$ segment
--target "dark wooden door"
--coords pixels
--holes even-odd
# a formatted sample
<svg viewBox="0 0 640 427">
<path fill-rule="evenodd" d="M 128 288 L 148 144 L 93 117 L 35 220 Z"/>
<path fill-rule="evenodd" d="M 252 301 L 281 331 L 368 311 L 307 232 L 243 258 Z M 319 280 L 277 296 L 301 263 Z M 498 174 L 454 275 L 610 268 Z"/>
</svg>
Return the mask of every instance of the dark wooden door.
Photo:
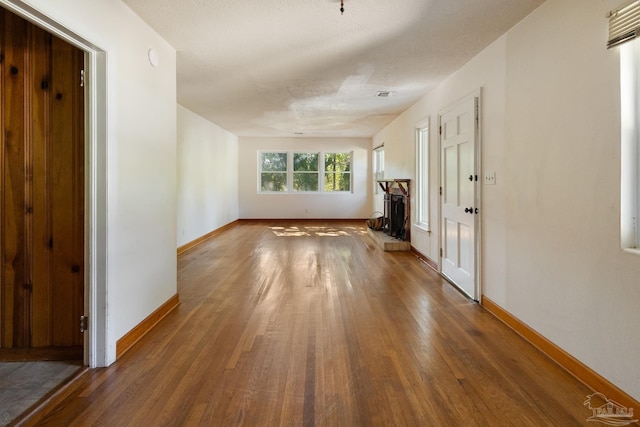
<svg viewBox="0 0 640 427">
<path fill-rule="evenodd" d="M 84 64 L 83 52 L 8 11 L 0 9 L 0 130 L 0 298 L 0 360 L 19 358 L 82 358 L 83 338 L 79 328 L 80 317 L 83 313 L 84 299 L 84 90 L 81 84 L 81 74 Z"/>
</svg>

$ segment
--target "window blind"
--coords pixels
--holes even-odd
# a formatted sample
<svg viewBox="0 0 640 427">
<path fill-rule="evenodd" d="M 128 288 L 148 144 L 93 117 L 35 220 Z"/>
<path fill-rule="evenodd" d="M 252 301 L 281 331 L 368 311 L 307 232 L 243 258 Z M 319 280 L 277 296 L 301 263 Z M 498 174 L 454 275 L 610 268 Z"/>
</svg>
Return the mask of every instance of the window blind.
<svg viewBox="0 0 640 427">
<path fill-rule="evenodd" d="M 634 0 L 617 9 L 610 12 L 607 16 L 609 19 L 609 35 L 607 44 L 607 48 L 611 48 L 636 38 L 640 36 L 640 0 Z"/>
</svg>

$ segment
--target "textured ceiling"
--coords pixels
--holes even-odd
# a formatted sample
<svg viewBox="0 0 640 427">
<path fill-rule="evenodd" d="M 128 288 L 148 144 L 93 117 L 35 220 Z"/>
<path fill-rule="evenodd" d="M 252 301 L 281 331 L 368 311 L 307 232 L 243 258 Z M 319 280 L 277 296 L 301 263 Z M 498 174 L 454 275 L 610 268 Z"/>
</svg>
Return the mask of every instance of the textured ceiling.
<svg viewBox="0 0 640 427">
<path fill-rule="evenodd" d="M 465 63 L 541 4 L 542 0 L 344 0 L 345 14 L 340 14 L 340 3 L 332 0 L 123 0 L 126 4 L 177 49 L 177 91 L 180 104 L 239 136 L 341 136 L 370 137 L 422 97 L 427 91 Z M 393 91 L 389 98 L 376 97 L 377 91 Z"/>
</svg>

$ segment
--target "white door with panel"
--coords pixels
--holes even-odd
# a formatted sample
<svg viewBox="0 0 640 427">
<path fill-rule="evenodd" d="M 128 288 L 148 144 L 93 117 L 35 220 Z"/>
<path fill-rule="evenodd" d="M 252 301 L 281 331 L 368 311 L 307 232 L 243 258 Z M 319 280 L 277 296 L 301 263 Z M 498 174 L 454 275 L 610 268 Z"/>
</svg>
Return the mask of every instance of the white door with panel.
<svg viewBox="0 0 640 427">
<path fill-rule="evenodd" d="M 441 168 L 441 273 L 474 300 L 479 300 L 479 290 L 476 276 L 477 260 L 476 248 L 478 208 L 477 188 L 478 182 L 478 172 L 476 168 L 476 148 L 478 136 L 478 97 L 472 97 L 451 107 L 440 114 Z"/>
</svg>

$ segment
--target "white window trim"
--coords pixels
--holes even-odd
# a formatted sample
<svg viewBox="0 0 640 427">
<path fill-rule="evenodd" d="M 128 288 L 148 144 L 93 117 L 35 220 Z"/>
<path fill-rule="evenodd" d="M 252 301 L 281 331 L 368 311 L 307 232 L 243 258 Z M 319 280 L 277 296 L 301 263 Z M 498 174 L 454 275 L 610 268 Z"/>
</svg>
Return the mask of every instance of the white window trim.
<svg viewBox="0 0 640 427">
<path fill-rule="evenodd" d="M 424 231 L 430 232 L 430 182 L 429 178 L 430 172 L 430 160 L 429 151 L 430 145 L 429 122 L 429 118 L 427 118 L 416 125 L 415 131 L 416 163 L 416 183 L 415 187 L 416 203 L 415 205 L 416 213 L 415 227 Z M 426 141 L 423 139 L 426 135 Z"/>
<path fill-rule="evenodd" d="M 640 214 L 640 81 L 640 40 L 636 40 L 620 46 L 620 64 L 621 74 L 620 78 L 621 92 L 621 228 L 621 248 L 627 252 L 640 255 L 640 228 L 639 224 Z"/>
<path fill-rule="evenodd" d="M 332 194 L 350 194 L 354 193 L 354 166 L 354 151 L 342 151 L 336 150 L 326 151 L 304 150 L 257 150 L 257 194 L 276 194 L 280 195 L 303 194 L 309 195 Z M 319 155 L 318 164 L 319 168 L 318 172 L 318 191 L 297 191 L 293 189 L 293 161 L 294 153 L 316 153 Z M 263 191 L 261 183 L 262 164 L 261 159 L 263 153 L 287 153 L 287 163 L 286 178 L 287 191 Z M 324 191 L 325 177 L 325 154 L 329 153 L 342 153 L 350 155 L 350 160 L 349 183 L 350 189 L 346 191 Z"/>
<path fill-rule="evenodd" d="M 374 194 L 378 194 L 382 191 L 378 184 L 378 180 L 384 179 L 384 144 L 383 144 L 373 149 L 372 155 L 373 155 L 372 161 L 373 163 L 373 178 Z M 381 169 L 379 163 L 383 163 Z M 380 157 L 382 157 L 382 162 L 380 162 Z"/>
</svg>

